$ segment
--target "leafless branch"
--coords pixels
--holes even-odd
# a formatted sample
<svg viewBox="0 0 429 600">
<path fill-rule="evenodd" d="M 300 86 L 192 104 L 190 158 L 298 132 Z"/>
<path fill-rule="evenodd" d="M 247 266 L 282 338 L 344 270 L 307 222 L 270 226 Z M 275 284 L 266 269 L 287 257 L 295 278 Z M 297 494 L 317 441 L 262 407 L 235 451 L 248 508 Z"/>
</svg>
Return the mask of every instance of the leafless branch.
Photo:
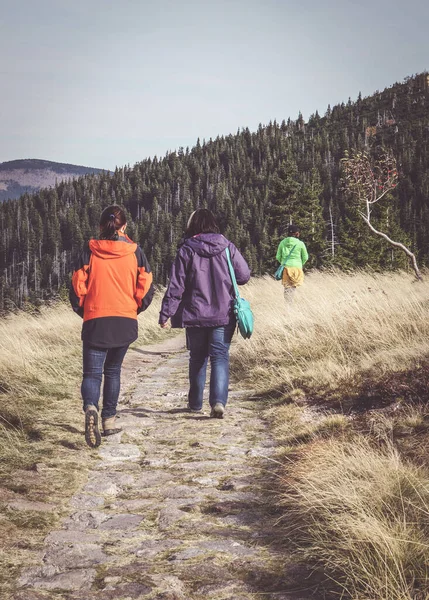
<svg viewBox="0 0 429 600">
<path fill-rule="evenodd" d="M 415 256 L 408 248 L 401 243 L 393 241 L 384 233 L 376 229 L 371 222 L 371 207 L 397 186 L 398 180 L 398 174 L 395 157 L 391 151 L 383 151 L 376 160 L 373 160 L 367 152 L 355 152 L 350 157 L 347 153 L 342 162 L 344 188 L 361 203 L 365 205 L 365 212 L 359 211 L 360 215 L 373 233 L 383 238 L 393 246 L 402 249 L 411 260 L 418 281 L 422 279 Z"/>
</svg>

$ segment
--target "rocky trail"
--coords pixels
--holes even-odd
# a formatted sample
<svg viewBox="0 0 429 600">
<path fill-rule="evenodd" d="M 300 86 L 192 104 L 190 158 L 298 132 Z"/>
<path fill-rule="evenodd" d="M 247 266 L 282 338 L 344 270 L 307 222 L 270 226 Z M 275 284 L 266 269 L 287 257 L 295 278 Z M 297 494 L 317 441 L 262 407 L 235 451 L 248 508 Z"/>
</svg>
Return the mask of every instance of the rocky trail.
<svg viewBox="0 0 429 600">
<path fill-rule="evenodd" d="M 23 570 L 14 600 L 62 599 L 67 600 L 126 600 L 130 599 L 161 600 L 269 600 L 289 600 L 284 572 L 284 554 L 277 549 L 275 525 L 279 515 L 274 514 L 268 474 L 272 467 L 273 444 L 264 422 L 259 416 L 257 401 L 249 399 L 249 392 L 232 385 L 227 409 L 224 420 L 210 419 L 207 399 L 203 414 L 187 413 L 186 408 L 188 355 L 184 347 L 184 338 L 180 335 L 159 345 L 129 350 L 123 369 L 123 397 L 119 407 L 122 432 L 103 440 L 86 483 L 70 500 L 70 511 L 57 530 L 51 531 L 45 540 L 39 564 Z"/>
</svg>

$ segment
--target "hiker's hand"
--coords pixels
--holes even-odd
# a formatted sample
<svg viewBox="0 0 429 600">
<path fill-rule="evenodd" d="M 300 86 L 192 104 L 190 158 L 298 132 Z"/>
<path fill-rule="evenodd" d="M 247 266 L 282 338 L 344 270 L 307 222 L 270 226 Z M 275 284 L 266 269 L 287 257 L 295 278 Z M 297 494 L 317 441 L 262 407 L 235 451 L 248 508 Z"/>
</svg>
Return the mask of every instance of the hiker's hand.
<svg viewBox="0 0 429 600">
<path fill-rule="evenodd" d="M 166 329 L 170 328 L 170 324 L 168 320 L 167 322 L 160 324 L 160 326 L 162 329 Z"/>
</svg>

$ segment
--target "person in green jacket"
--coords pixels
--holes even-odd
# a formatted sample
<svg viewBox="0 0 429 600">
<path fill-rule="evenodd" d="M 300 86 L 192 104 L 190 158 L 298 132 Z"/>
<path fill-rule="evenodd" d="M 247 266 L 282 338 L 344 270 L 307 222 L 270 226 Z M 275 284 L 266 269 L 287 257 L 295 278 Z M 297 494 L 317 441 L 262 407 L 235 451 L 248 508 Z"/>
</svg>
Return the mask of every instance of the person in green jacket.
<svg viewBox="0 0 429 600">
<path fill-rule="evenodd" d="M 284 297 L 287 302 L 291 302 L 295 291 L 298 286 L 302 285 L 304 279 L 303 266 L 308 261 L 308 253 L 305 244 L 299 239 L 300 235 L 300 230 L 298 226 L 291 224 L 288 228 L 288 236 L 281 241 L 278 247 L 276 258 L 280 264 L 285 266 L 283 271 L 282 282 L 284 289 Z"/>
</svg>

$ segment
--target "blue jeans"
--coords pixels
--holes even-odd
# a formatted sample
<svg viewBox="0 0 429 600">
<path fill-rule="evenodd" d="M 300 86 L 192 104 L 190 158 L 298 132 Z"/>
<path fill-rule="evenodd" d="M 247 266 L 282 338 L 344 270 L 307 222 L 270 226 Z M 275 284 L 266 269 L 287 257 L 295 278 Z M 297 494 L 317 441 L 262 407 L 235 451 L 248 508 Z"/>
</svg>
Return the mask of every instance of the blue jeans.
<svg viewBox="0 0 429 600">
<path fill-rule="evenodd" d="M 202 409 L 208 359 L 210 356 L 211 371 L 210 382 L 209 403 L 212 408 L 218 401 L 225 406 L 227 402 L 229 379 L 229 352 L 230 344 L 235 328 L 235 324 L 217 327 L 186 328 L 187 346 L 190 352 L 189 369 L 189 378 L 190 386 L 188 400 L 190 408 L 197 410 Z"/>
<path fill-rule="evenodd" d="M 122 347 L 106 349 L 93 347 L 83 344 L 83 378 L 81 388 L 81 393 L 83 401 L 83 409 L 85 410 L 88 405 L 94 405 L 98 408 L 102 378 L 104 372 L 103 399 L 102 418 L 108 418 L 116 415 L 116 410 L 120 388 L 120 378 L 122 362 L 128 349 L 128 345 Z"/>
</svg>

